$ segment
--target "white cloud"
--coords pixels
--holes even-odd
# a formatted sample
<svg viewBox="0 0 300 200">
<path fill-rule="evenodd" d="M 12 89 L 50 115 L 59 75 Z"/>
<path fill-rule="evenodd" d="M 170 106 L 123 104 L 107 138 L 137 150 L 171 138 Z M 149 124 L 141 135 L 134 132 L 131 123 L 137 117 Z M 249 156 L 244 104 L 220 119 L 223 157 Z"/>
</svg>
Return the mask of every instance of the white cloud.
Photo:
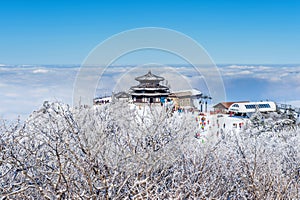
<svg viewBox="0 0 300 200">
<path fill-rule="evenodd" d="M 299 77 L 300 71 L 300 67 L 294 66 L 290 67 L 282 66 L 264 66 L 260 65 L 258 66 L 236 65 L 231 65 L 227 66 L 219 67 L 223 77 L 226 78 L 253 78 L 264 79 L 272 81 L 281 81 L 285 79 L 289 79 L 295 77 Z"/>
<path fill-rule="evenodd" d="M 43 73 L 47 73 L 50 71 L 46 69 L 37 69 L 32 71 L 34 74 Z"/>
<path fill-rule="evenodd" d="M 293 101 L 282 102 L 285 104 L 292 105 L 294 107 L 300 108 L 300 100 L 291 100 Z"/>
<path fill-rule="evenodd" d="M 255 66 L 239 65 L 229 65 L 231 66 L 227 66 L 226 68 L 231 69 L 236 69 L 240 70 L 249 69 L 247 70 L 252 69 L 256 68 L 255 67 Z"/>
<path fill-rule="evenodd" d="M 61 66 L 0 66 L 0 116 L 7 117 L 11 117 L 19 115 L 25 116 L 42 104 L 44 100 L 60 100 L 72 104 L 73 86 L 79 67 Z M 228 65 L 219 67 L 219 70 L 226 83 L 227 96 L 231 96 L 236 99 L 252 99 L 257 100 L 261 97 L 278 100 L 295 101 L 300 99 L 300 66 L 273 66 L 269 65 L 265 66 L 261 65 Z M 133 68 L 136 66 L 119 66 L 109 67 L 103 75 L 99 83 L 99 89 L 97 95 L 109 94 L 113 90 L 119 91 L 124 90 L 128 90 L 130 86 L 139 84 L 133 78 L 147 73 L 150 68 L 154 73 L 165 77 L 173 90 L 179 90 L 189 88 L 196 88 L 205 93 L 207 92 L 207 87 L 204 79 L 212 79 L 218 75 L 209 68 L 201 68 L 207 77 L 197 71 L 193 67 L 185 65 L 180 65 L 173 67 L 154 65 L 148 65 L 141 68 Z M 90 73 L 97 72 L 98 68 L 90 69 Z M 92 77 L 87 76 L 86 81 Z"/>
<path fill-rule="evenodd" d="M 9 93 L 10 92 L 3 94 L 7 97 L 20 97 L 20 94 L 11 92 Z"/>
<path fill-rule="evenodd" d="M 3 87 L 3 88 L 8 86 L 6 85 L 8 84 L 2 83 L 0 82 L 0 88 Z"/>
</svg>

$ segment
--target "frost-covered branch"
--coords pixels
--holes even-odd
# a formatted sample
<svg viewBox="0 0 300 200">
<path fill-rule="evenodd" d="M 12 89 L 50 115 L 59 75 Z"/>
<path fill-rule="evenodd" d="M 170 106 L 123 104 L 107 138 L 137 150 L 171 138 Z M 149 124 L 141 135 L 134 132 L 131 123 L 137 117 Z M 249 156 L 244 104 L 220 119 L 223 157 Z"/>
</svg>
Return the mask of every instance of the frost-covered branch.
<svg viewBox="0 0 300 200">
<path fill-rule="evenodd" d="M 255 123 L 243 132 L 230 134 L 223 138 L 213 138 L 204 143 L 200 143 L 194 136 L 197 130 L 197 126 L 191 113 L 183 114 L 171 113 L 163 107 L 131 107 L 123 103 L 116 103 L 102 106 L 71 108 L 66 104 L 45 102 L 41 109 L 35 112 L 23 123 L 19 121 L 12 123 L 0 122 L 0 197 L 4 198 L 23 199 L 29 197 L 41 199 L 182 199 L 299 199 L 300 177 L 300 135 L 297 127 L 276 115 L 264 116 L 257 116 Z"/>
</svg>

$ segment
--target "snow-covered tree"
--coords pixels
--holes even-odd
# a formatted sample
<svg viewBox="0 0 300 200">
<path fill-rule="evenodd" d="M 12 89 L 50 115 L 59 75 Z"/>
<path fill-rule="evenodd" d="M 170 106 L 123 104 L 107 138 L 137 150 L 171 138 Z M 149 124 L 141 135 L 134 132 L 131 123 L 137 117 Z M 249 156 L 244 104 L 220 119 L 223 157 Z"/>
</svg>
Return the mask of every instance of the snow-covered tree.
<svg viewBox="0 0 300 200">
<path fill-rule="evenodd" d="M 138 107 L 119 102 L 100 106 L 71 108 L 66 104 L 45 102 L 40 110 L 34 112 L 25 122 L 7 123 L 1 121 L 0 130 L 0 197 L 4 199 L 25 199 L 29 198 L 40 199 L 300 199 L 300 155 L 299 150 L 300 138 L 298 129 L 271 130 L 257 134 L 248 134 L 252 131 L 248 129 L 244 132 L 229 135 L 224 138 L 212 138 L 203 144 L 193 137 L 197 131 L 197 125 L 191 114 L 170 114 L 170 110 L 163 107 Z M 264 126 L 272 123 L 271 116 L 264 119 Z"/>
</svg>

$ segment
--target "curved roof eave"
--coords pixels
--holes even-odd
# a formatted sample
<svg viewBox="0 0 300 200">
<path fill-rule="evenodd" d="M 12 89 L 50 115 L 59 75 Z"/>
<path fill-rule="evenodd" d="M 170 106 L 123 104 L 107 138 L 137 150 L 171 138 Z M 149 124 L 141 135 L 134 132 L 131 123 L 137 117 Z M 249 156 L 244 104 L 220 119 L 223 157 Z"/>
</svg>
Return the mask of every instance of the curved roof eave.
<svg viewBox="0 0 300 200">
<path fill-rule="evenodd" d="M 164 78 L 156 75 L 152 74 L 150 70 L 148 70 L 150 71 L 146 74 L 142 76 L 136 77 L 135 80 L 140 81 L 148 81 L 146 80 L 151 81 L 161 81 L 165 80 Z"/>
</svg>

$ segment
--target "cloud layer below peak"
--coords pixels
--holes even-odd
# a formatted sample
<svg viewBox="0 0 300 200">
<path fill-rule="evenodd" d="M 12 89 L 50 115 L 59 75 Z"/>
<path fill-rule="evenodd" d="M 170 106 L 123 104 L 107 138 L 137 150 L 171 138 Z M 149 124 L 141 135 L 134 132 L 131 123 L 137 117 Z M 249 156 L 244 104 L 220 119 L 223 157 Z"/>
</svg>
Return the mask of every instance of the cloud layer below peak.
<svg viewBox="0 0 300 200">
<path fill-rule="evenodd" d="M 20 115 L 23 119 L 40 106 L 44 100 L 60 100 L 70 104 L 72 103 L 73 87 L 79 67 L 79 66 L 16 66 L 0 65 L 0 118 L 13 119 Z M 228 101 L 250 100 L 263 100 L 267 99 L 285 103 L 285 102 L 298 103 L 300 99 L 300 65 L 219 65 L 219 70 L 224 82 Z M 207 73 L 210 77 L 205 77 L 197 72 L 193 67 L 185 65 L 175 65 L 171 67 L 154 71 L 160 75 L 165 76 L 168 81 L 164 83 L 171 85 L 171 89 L 178 90 L 188 87 L 196 88 L 205 93 L 208 92 L 205 84 L 205 80 L 213 78 L 219 74 Z M 99 82 L 97 93 L 94 95 L 99 96 L 106 94 L 111 94 L 112 90 L 125 90 L 131 86 L 139 83 L 134 80 L 134 76 L 141 75 L 150 69 L 143 69 L 134 73 L 129 77 L 128 72 L 134 68 L 131 66 L 115 66 L 107 69 Z M 94 68 L 91 72 L 98 69 Z"/>
</svg>

